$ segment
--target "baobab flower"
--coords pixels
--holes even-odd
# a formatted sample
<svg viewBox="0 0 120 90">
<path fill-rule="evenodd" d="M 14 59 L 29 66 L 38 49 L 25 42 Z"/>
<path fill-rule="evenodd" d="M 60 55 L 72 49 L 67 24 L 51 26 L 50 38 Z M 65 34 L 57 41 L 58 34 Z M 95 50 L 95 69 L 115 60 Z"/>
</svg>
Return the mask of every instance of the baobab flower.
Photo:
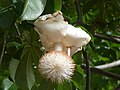
<svg viewBox="0 0 120 90">
<path fill-rule="evenodd" d="M 35 24 L 35 29 L 38 33 L 40 37 L 41 41 L 42 44 L 46 51 L 50 52 L 46 54 L 40 59 L 38 68 L 39 68 L 40 73 L 46 78 L 51 80 L 53 82 L 58 82 L 58 83 L 62 82 L 66 80 L 69 81 L 71 77 L 73 74 L 75 66 L 74 61 L 70 56 L 77 50 L 88 43 L 90 41 L 91 37 L 84 31 L 80 28 L 76 28 L 68 23 L 69 22 L 64 21 L 64 19 L 61 12 L 59 11 L 52 14 L 50 14 L 44 15 L 40 17 L 35 21 L 34 26 Z"/>
</svg>

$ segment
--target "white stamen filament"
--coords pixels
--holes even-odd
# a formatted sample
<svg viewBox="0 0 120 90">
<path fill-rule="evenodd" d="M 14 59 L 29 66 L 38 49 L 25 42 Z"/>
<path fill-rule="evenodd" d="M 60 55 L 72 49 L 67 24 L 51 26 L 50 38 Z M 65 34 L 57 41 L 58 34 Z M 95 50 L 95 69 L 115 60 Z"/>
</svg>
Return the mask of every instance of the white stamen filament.
<svg viewBox="0 0 120 90">
<path fill-rule="evenodd" d="M 50 52 L 44 55 L 40 60 L 39 67 L 38 65 L 40 73 L 46 78 L 51 80 L 53 82 L 59 83 L 63 83 L 65 81 L 70 81 L 71 77 L 73 74 L 75 66 L 73 59 L 66 54 L 65 52 L 57 51 L 54 51 Z"/>
<path fill-rule="evenodd" d="M 71 54 L 71 48 L 69 47 L 68 46 L 67 51 L 68 56 L 72 55 Z"/>
</svg>

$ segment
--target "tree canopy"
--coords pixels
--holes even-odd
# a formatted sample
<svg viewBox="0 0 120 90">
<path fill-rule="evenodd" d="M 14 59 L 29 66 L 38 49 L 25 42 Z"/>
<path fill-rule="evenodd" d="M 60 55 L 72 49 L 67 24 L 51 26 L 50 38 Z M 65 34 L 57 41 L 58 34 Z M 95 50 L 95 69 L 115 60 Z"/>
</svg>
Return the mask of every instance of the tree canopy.
<svg viewBox="0 0 120 90">
<path fill-rule="evenodd" d="M 0 89 L 3 90 L 119 90 L 116 88 L 120 88 L 120 49 L 120 0 L 0 0 Z M 76 65 L 75 71 L 71 81 L 67 83 L 67 81 L 62 84 L 55 83 L 51 83 L 50 81 L 43 78 L 38 71 L 37 66 L 40 58 L 44 55 L 45 51 L 42 49 L 42 45 L 39 40 L 39 36 L 34 29 L 34 21 L 40 16 L 46 14 L 51 14 L 56 11 L 62 11 L 65 20 L 76 27 L 80 27 L 90 35 L 91 39 L 90 43 L 83 47 L 82 51 L 77 51 L 72 57 Z"/>
</svg>

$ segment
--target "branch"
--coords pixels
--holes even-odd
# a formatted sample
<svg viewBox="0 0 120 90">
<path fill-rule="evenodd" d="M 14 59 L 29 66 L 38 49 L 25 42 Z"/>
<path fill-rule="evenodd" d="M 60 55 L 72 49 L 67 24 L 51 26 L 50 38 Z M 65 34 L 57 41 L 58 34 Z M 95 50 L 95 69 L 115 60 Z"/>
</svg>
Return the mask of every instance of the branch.
<svg viewBox="0 0 120 90">
<path fill-rule="evenodd" d="M 85 49 L 82 49 L 84 58 L 86 63 L 86 69 L 85 67 L 86 71 L 86 90 L 90 90 L 90 64 L 87 53 L 83 50 Z"/>
<path fill-rule="evenodd" d="M 114 61 L 114 62 L 102 65 L 97 66 L 93 66 L 96 68 L 101 69 L 113 68 L 111 67 L 119 66 L 120 64 L 120 60 L 116 61 Z"/>
<path fill-rule="evenodd" d="M 108 35 L 110 36 L 105 36 L 101 34 L 97 33 L 96 32 L 94 36 L 98 38 L 104 39 L 110 41 L 120 44 L 120 38 L 117 37 L 119 36 L 112 36 Z"/>
<path fill-rule="evenodd" d="M 4 35 L 4 39 L 3 46 L 0 58 L 0 67 L 3 59 L 3 58 L 5 50 L 6 40 L 6 32 Z"/>
<path fill-rule="evenodd" d="M 94 73 L 106 76 L 117 80 L 120 80 L 120 75 L 116 74 L 106 71 L 96 68 L 92 67 L 90 67 L 90 71 Z M 83 64 L 81 67 L 85 70 L 87 70 L 85 68 L 87 67 Z"/>
<path fill-rule="evenodd" d="M 80 0 L 74 0 L 75 2 L 76 7 L 77 17 L 78 17 L 76 23 L 79 24 L 83 24 L 82 20 L 81 19 L 82 15 L 81 17 L 80 5 Z"/>
</svg>

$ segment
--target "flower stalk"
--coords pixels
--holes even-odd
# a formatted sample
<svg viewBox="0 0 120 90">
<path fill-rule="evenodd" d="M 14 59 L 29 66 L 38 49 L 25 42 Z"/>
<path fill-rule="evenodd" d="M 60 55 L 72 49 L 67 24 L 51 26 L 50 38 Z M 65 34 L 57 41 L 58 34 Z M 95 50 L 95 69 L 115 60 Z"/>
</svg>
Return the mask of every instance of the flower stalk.
<svg viewBox="0 0 120 90">
<path fill-rule="evenodd" d="M 63 44 L 58 42 L 59 43 L 55 43 L 55 50 L 58 51 L 62 51 L 63 49 Z"/>
</svg>

